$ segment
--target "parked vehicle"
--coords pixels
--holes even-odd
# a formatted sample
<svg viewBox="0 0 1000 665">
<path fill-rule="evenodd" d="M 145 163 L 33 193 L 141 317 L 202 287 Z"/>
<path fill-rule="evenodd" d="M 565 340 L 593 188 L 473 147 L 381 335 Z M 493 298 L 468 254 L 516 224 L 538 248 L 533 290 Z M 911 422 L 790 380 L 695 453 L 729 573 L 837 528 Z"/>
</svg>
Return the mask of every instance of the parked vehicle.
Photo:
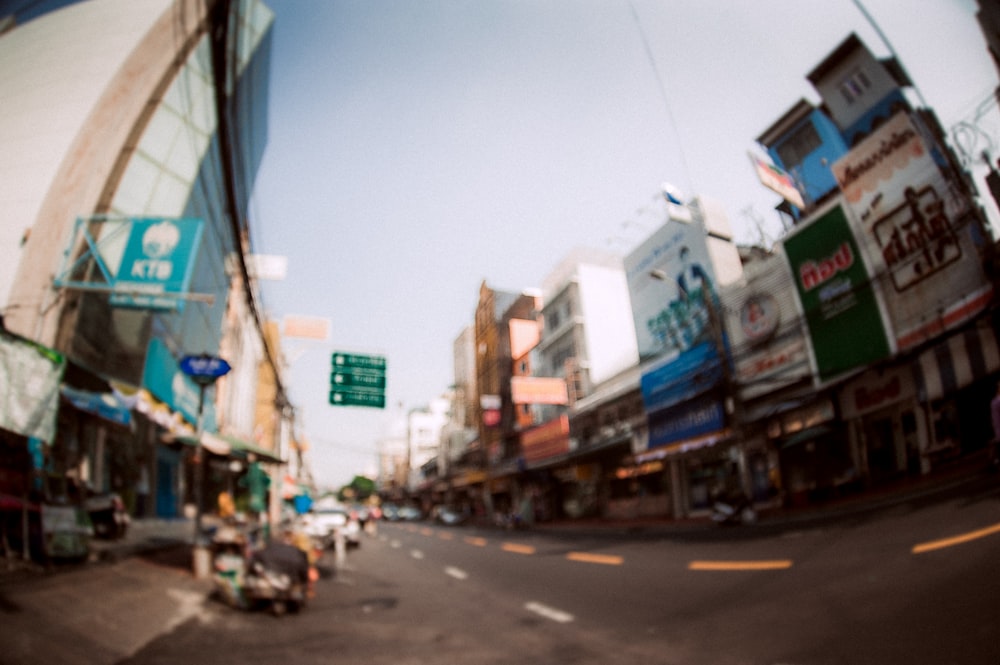
<svg viewBox="0 0 1000 665">
<path fill-rule="evenodd" d="M 713 503 L 711 517 L 717 524 L 724 525 L 751 524 L 756 522 L 757 516 L 749 497 L 742 493 L 730 496 L 717 498 Z"/>
<path fill-rule="evenodd" d="M 107 493 L 89 493 L 84 499 L 83 504 L 92 524 L 95 536 L 108 539 L 118 539 L 125 536 L 130 523 L 130 519 L 122 499 L 117 493 L 109 492 Z"/>
<path fill-rule="evenodd" d="M 397 511 L 398 519 L 404 521 L 420 521 L 423 517 L 422 512 L 417 508 L 413 506 L 403 506 Z"/>
<path fill-rule="evenodd" d="M 361 529 L 358 520 L 346 508 L 339 506 L 316 507 L 302 518 L 305 532 L 323 547 L 328 548 L 333 546 L 338 533 L 342 534 L 348 546 L 356 547 L 360 546 L 360 537 Z"/>
<path fill-rule="evenodd" d="M 296 546 L 285 542 L 275 541 L 251 555 L 249 568 L 245 580 L 245 594 L 251 606 L 263 604 L 269 605 L 272 612 L 277 616 L 283 616 L 287 611 L 296 612 L 305 605 L 309 580 L 309 563 L 307 554 Z"/>
<path fill-rule="evenodd" d="M 447 506 L 436 506 L 434 510 L 434 520 L 446 526 L 456 526 L 465 522 L 468 518 L 468 514 Z"/>
<path fill-rule="evenodd" d="M 228 528 L 217 534 L 213 541 L 214 551 L 215 585 L 220 598 L 232 607 L 248 610 L 266 607 L 279 617 L 288 612 L 297 612 L 305 605 L 309 592 L 311 566 L 308 555 L 303 549 L 285 541 L 273 541 L 260 549 L 248 553 L 245 535 Z"/>
</svg>

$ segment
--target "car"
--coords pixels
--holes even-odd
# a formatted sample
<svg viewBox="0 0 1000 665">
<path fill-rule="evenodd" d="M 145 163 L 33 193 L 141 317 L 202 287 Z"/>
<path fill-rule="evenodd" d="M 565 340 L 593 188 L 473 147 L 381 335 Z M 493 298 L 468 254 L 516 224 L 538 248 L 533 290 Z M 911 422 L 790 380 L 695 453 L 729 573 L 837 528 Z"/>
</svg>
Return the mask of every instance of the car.
<svg viewBox="0 0 1000 665">
<path fill-rule="evenodd" d="M 447 526 L 456 526 L 465 522 L 469 516 L 465 511 L 460 511 L 448 506 L 436 506 L 433 513 L 435 521 Z"/>
<path fill-rule="evenodd" d="M 338 533 L 343 535 L 348 546 L 355 547 L 360 546 L 360 537 L 361 529 L 358 521 L 346 508 L 325 506 L 315 508 L 303 516 L 304 532 L 317 541 L 323 548 L 334 547 Z"/>
<path fill-rule="evenodd" d="M 417 508 L 413 506 L 404 506 L 399 508 L 397 513 L 400 520 L 405 521 L 420 521 L 423 517 L 422 512 Z"/>
</svg>

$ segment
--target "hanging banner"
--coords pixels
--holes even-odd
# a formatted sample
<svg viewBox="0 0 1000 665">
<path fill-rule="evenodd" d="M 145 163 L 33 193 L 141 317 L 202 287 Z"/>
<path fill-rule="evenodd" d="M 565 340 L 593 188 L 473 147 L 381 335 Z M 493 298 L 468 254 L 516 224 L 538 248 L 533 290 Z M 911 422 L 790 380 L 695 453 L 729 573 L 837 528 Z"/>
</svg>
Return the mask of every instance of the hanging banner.
<svg viewBox="0 0 1000 665">
<path fill-rule="evenodd" d="M 898 350 L 905 351 L 973 318 L 989 304 L 993 289 L 983 273 L 978 253 L 985 240 L 967 199 L 951 186 L 931 154 L 932 144 L 925 140 L 914 121 L 905 113 L 898 113 L 831 167 L 851 212 L 850 218 L 873 273 L 889 275 L 882 281 L 883 297 Z"/>
<path fill-rule="evenodd" d="M 32 437 L 51 443 L 55 435 L 56 421 L 59 405 L 60 385 L 65 367 L 65 359 L 60 353 L 15 336 L 0 332 L 0 428 L 28 437 Z"/>
<path fill-rule="evenodd" d="M 819 380 L 825 381 L 851 370 L 889 357 L 891 350 L 872 283 L 847 220 L 843 207 L 839 204 L 832 207 L 784 241 L 783 245 L 792 271 L 811 340 Z"/>
</svg>

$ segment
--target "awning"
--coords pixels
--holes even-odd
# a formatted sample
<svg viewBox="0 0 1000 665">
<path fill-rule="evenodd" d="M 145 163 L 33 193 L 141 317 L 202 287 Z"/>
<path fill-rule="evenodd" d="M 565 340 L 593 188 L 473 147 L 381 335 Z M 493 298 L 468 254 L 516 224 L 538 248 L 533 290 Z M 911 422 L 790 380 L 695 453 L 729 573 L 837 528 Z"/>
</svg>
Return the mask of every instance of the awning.
<svg viewBox="0 0 1000 665">
<path fill-rule="evenodd" d="M 259 447 L 254 444 L 235 437 L 207 432 L 203 432 L 201 441 L 204 448 L 214 454 L 221 456 L 247 460 L 253 455 L 259 462 L 280 463 L 285 463 L 271 451 Z M 196 446 L 198 440 L 195 435 L 169 435 L 164 435 L 163 440 L 169 443 L 176 442 L 190 446 Z"/>
<path fill-rule="evenodd" d="M 995 331 L 986 320 L 980 320 L 978 324 L 958 333 L 951 335 L 948 339 L 921 353 L 914 367 L 918 396 L 921 401 L 931 401 L 950 394 L 1000 370 L 1000 350 Z"/>
<path fill-rule="evenodd" d="M 65 400 L 78 410 L 82 411 L 119 425 L 127 426 L 131 424 L 131 411 L 128 405 L 113 392 L 96 392 L 75 388 L 64 384 L 60 388 L 60 393 Z"/>
<path fill-rule="evenodd" d="M 823 437 L 833 432 L 833 427 L 824 424 L 807 428 L 794 433 L 786 437 L 781 444 L 781 449 L 787 449 L 800 444 Z"/>
</svg>

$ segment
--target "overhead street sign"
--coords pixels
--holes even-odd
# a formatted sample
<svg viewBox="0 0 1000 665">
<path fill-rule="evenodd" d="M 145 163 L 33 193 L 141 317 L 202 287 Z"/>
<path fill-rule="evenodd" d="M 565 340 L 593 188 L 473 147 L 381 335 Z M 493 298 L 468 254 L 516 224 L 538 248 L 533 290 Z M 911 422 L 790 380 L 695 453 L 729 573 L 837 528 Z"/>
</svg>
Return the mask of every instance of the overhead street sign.
<svg viewBox="0 0 1000 665">
<path fill-rule="evenodd" d="M 385 372 L 386 368 L 386 357 L 379 355 L 370 355 L 350 354 L 337 352 L 332 355 L 332 366 L 333 370 L 351 369 L 361 369 Z"/>
<path fill-rule="evenodd" d="M 386 357 L 379 355 L 369 355 L 334 352 L 331 359 L 331 369 L 329 403 L 335 406 L 354 406 L 384 408 L 385 404 L 386 372 Z"/>
<path fill-rule="evenodd" d="M 386 377 L 384 373 L 364 372 L 346 370 L 344 371 L 334 371 L 331 375 L 331 386 L 335 388 L 337 387 L 352 388 L 366 388 L 380 391 L 385 389 L 386 385 Z"/>
<path fill-rule="evenodd" d="M 332 387 L 329 397 L 329 404 L 336 406 L 355 406 L 381 408 L 385 408 L 385 394 L 381 392 L 357 390 L 343 390 Z"/>
</svg>

